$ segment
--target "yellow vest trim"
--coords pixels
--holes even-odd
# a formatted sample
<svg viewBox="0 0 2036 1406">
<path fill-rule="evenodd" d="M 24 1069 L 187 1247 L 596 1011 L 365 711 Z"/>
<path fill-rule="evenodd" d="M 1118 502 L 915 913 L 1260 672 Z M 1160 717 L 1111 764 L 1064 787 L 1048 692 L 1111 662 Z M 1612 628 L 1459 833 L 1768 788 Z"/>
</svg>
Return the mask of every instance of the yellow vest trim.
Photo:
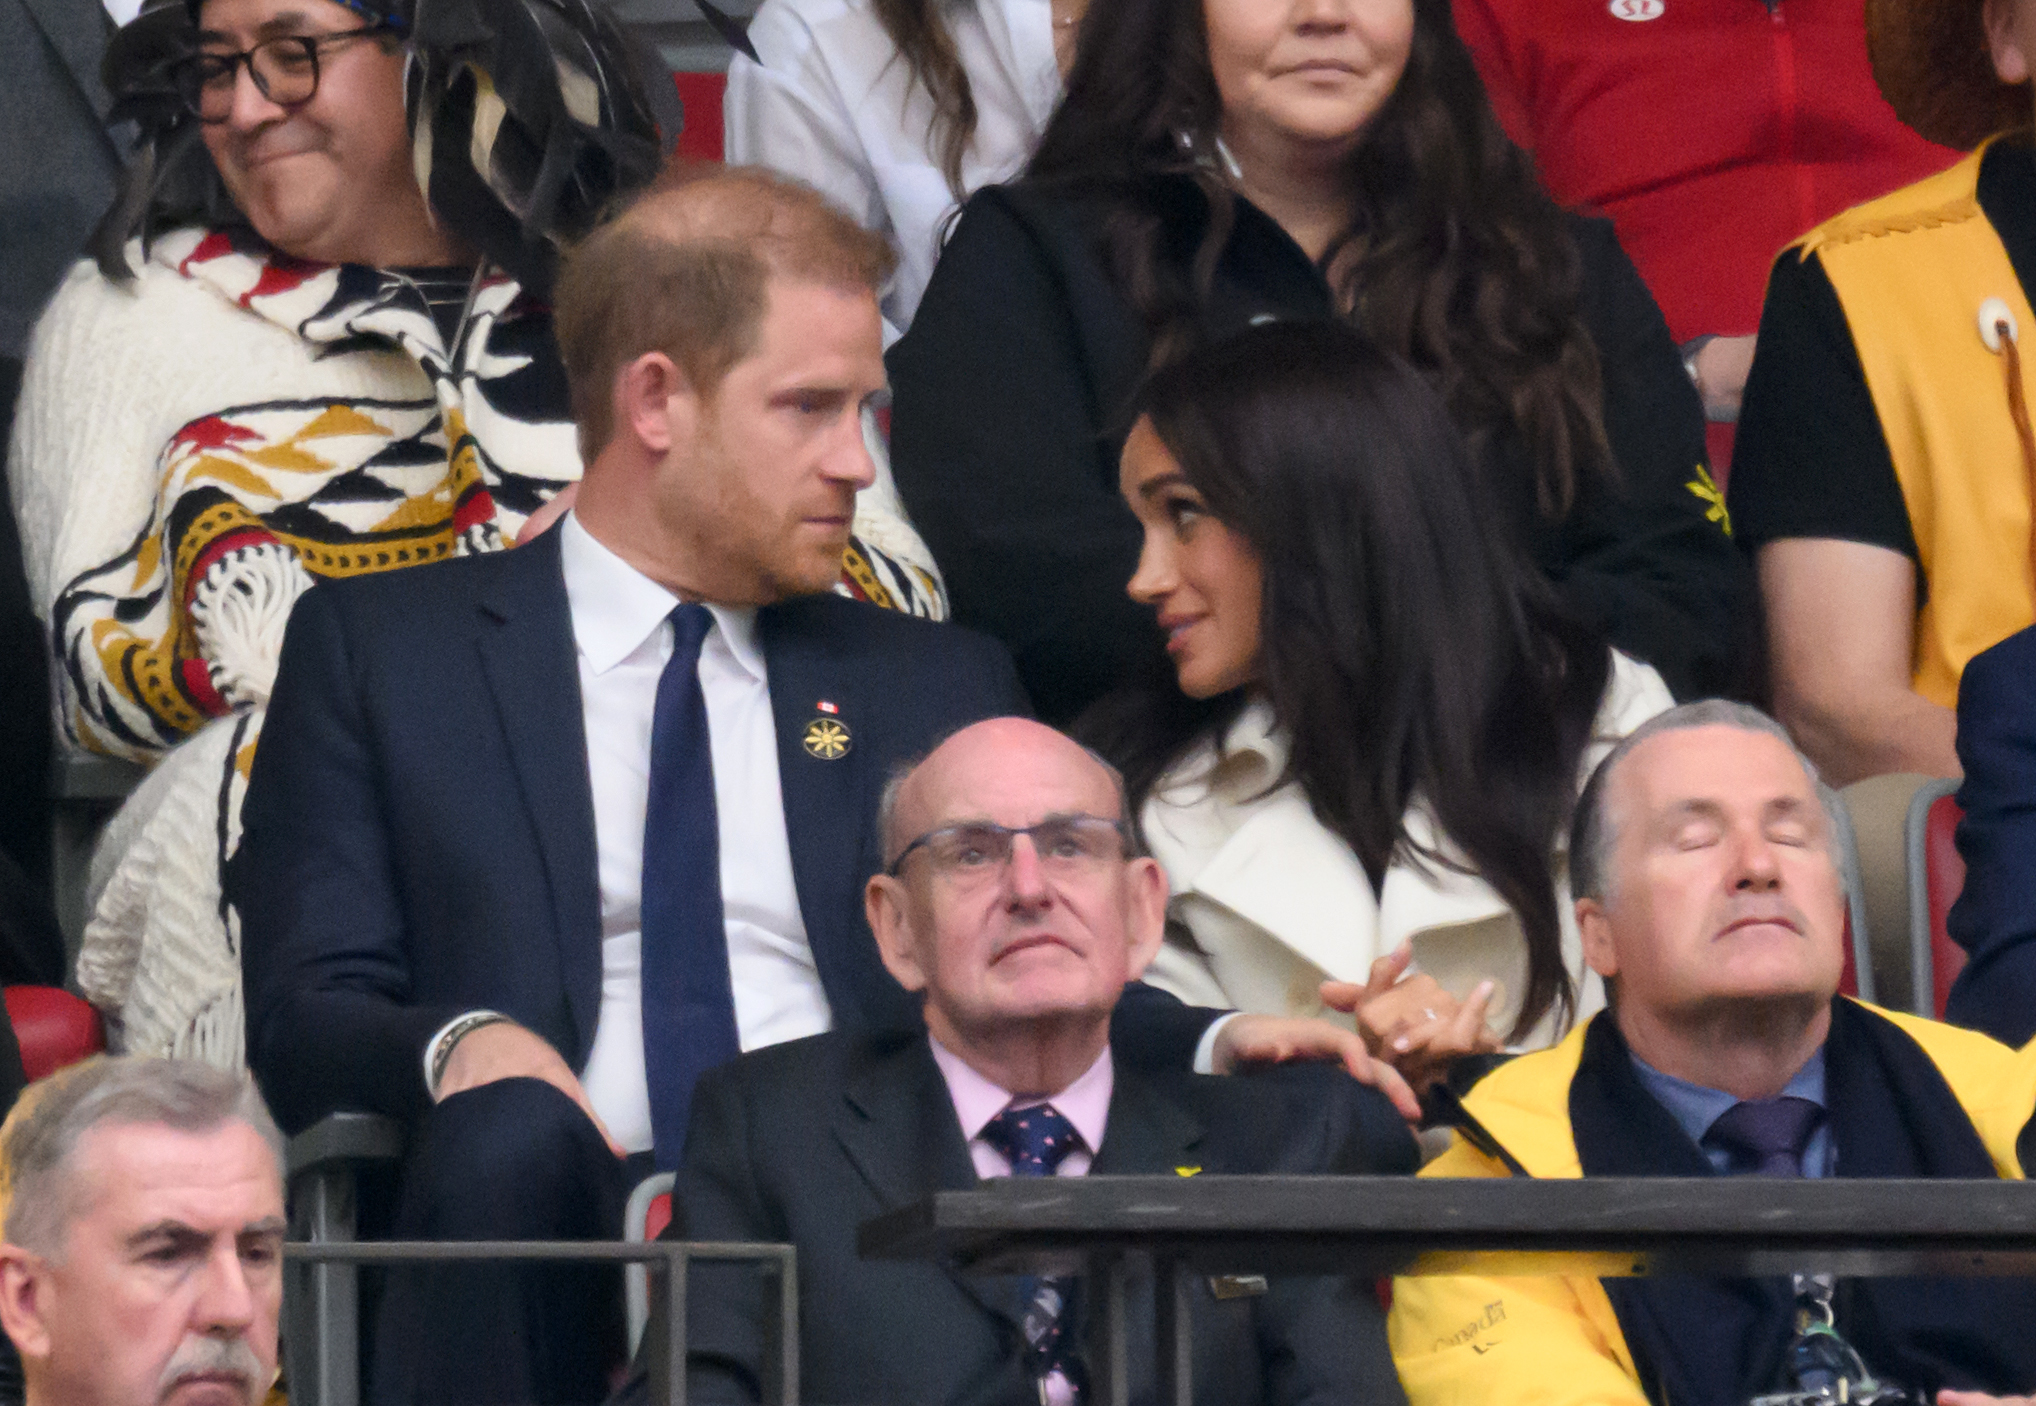
<svg viewBox="0 0 2036 1406">
<path fill-rule="evenodd" d="M 1946 707 L 1955 706 L 1961 670 L 1972 656 L 2036 621 L 2036 584 L 2032 584 L 2029 474 L 2008 407 L 2002 360 L 1981 339 L 1977 313 L 1984 302 L 1998 298 L 2010 308 L 2020 330 L 2036 332 L 2036 317 L 1999 237 L 1982 212 L 1975 193 L 1984 146 L 1945 172 L 1843 213 L 1797 241 L 1801 257 L 1818 256 L 1844 310 L 1904 498 L 1928 594 L 1916 620 L 1912 686 L 1920 695 Z M 2036 401 L 2035 355 L 2023 364 L 2024 393 Z M 1795 413 L 1817 415 L 1816 406 L 1799 406 Z"/>
</svg>

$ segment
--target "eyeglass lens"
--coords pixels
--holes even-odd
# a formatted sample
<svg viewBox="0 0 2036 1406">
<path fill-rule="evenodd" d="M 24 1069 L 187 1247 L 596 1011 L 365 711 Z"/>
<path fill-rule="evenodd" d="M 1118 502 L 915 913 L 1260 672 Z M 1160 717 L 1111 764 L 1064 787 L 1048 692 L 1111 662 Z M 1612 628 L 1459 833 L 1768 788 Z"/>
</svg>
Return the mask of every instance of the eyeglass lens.
<svg viewBox="0 0 2036 1406">
<path fill-rule="evenodd" d="M 181 98 L 204 122 L 226 121 L 233 109 L 239 67 L 245 62 L 257 88 L 270 102 L 287 108 L 308 101 L 316 92 L 319 81 L 319 46 L 322 40 L 343 36 L 291 36 L 266 40 L 239 54 L 204 53 L 184 62 L 179 71 Z"/>
<path fill-rule="evenodd" d="M 962 874 L 995 872 L 1009 863 L 1017 835 L 1028 835 L 1041 863 L 1051 868 L 1087 866 L 1111 861 L 1121 856 L 1122 842 L 1117 824 L 1091 816 L 1055 817 L 1027 829 L 1014 830 L 986 823 L 954 826 L 928 837 L 927 846 L 936 869 L 949 873 Z"/>
</svg>

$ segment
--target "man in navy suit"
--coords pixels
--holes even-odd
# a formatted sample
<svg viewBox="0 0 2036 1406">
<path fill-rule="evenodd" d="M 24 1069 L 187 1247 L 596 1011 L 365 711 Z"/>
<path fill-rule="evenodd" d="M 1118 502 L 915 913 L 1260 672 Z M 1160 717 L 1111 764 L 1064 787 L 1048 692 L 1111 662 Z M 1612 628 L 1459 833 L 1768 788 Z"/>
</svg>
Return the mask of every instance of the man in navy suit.
<svg viewBox="0 0 2036 1406">
<path fill-rule="evenodd" d="M 1957 706 L 1956 746 L 1965 777 L 1957 798 L 1964 814 L 1955 838 L 1967 866 L 1966 882 L 1948 917 L 1948 932 L 1970 955 L 1947 1000 L 1946 1018 L 2019 1047 L 2036 1034 L 2036 626 L 2015 634 L 1970 660 L 1962 676 Z"/>
<path fill-rule="evenodd" d="M 696 1076 L 740 1052 L 838 1027 L 868 1031 L 916 1023 L 917 1007 L 884 969 L 861 914 L 861 886 L 882 863 L 876 799 L 892 769 L 971 721 L 1026 709 L 1009 657 L 990 640 L 824 593 L 837 577 L 856 492 L 873 478 L 859 419 L 884 380 L 876 291 L 890 269 L 889 249 L 800 186 L 741 169 L 673 182 L 582 243 L 561 272 L 554 317 L 587 467 L 573 511 L 550 533 L 515 551 L 320 586 L 294 609 L 227 884 L 242 925 L 249 1061 L 286 1130 L 342 1107 L 381 1111 L 411 1126 L 392 1233 L 404 1238 L 614 1238 L 630 1184 L 651 1164 L 677 1165 Z M 444 1266 L 390 1275 L 373 1348 L 374 1401 L 568 1401 L 600 1398 L 616 1294 L 613 1271 Z M 1125 1058 L 1183 1068 L 1307 1044 L 1365 1066 L 1355 1033 L 1215 1017 L 1135 987 L 1117 1021 Z"/>
</svg>

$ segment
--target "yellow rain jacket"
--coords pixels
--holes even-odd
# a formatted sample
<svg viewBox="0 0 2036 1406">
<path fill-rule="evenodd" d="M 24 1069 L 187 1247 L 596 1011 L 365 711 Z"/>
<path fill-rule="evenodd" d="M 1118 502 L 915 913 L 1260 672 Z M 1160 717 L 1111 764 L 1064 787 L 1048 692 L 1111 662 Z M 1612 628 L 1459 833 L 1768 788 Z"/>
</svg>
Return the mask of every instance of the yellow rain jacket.
<svg viewBox="0 0 2036 1406">
<path fill-rule="evenodd" d="M 1389 1329 L 1391 1345 L 1411 1406 L 1651 1406 L 1607 1291 L 1596 1278 L 1403 1277 L 1395 1282 Z M 1553 1048 L 1513 1059 L 1482 1079 L 1464 1100 L 1467 1110 L 1535 1178 L 1578 1177 L 1583 1173 L 1570 1117 L 1570 1093 L 1590 1027 L 1586 1023 Z M 2003 1178 L 2024 1177 L 2016 1145 L 2036 1106 L 2036 1041 L 2019 1053 L 1982 1035 L 1933 1021 L 1853 1003 L 1890 1022 L 1912 1039 L 1948 1084 Z M 1507 1167 L 1461 1139 L 1421 1172 L 1428 1177 L 1508 1176 Z"/>
</svg>

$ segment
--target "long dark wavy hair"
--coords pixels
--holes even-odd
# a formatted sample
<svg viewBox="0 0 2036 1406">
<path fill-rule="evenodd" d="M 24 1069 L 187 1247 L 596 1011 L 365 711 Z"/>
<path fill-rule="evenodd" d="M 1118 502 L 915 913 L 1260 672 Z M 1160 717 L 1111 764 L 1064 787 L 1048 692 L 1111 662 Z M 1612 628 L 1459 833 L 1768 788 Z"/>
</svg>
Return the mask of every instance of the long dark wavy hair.
<svg viewBox="0 0 2036 1406">
<path fill-rule="evenodd" d="M 1537 184 L 1530 159 L 1504 135 L 1444 0 L 1411 0 L 1416 23 L 1403 77 L 1348 162 L 1356 215 L 1323 258 L 1339 309 L 1373 337 L 1431 377 L 1480 453 L 1495 435 L 1516 434 L 1533 464 L 1537 504 L 1548 517 L 1566 515 L 1581 476 L 1614 471 L 1602 424 L 1602 382 L 1596 350 L 1579 318 L 1579 260 L 1562 214 Z M 1106 206 L 1106 254 L 1120 285 L 1153 334 L 1155 364 L 1193 341 L 1193 322 L 1234 224 L 1236 199 L 1214 156 L 1222 109 L 1209 58 L 1202 0 L 1096 0 L 1084 16 L 1066 95 L 1027 170 L 1027 180 L 1071 185 Z M 1184 269 L 1154 195 L 1155 177 L 1186 174 L 1201 186 L 1212 210 L 1206 234 Z"/>
<path fill-rule="evenodd" d="M 1317 818 L 1352 848 L 1378 891 L 1394 858 L 1479 874 L 1517 914 L 1526 938 L 1528 976 L 1515 1038 L 1555 1008 L 1572 1017 L 1576 995 L 1564 963 L 1552 855 L 1572 812 L 1580 765 L 1611 670 L 1604 638 L 1568 614 L 1484 493 L 1471 452 L 1436 390 L 1407 363 L 1341 322 L 1285 323 L 1258 327 L 1188 353 L 1151 375 L 1136 403 L 1213 515 L 1254 547 L 1262 570 L 1258 663 L 1253 684 L 1209 700 L 1188 700 L 1167 669 L 1096 704 L 1077 731 L 1122 769 L 1135 807 L 1199 741 L 1224 733 L 1254 695 L 1265 699 L 1292 747 L 1283 783 L 1299 782 Z M 1461 858 L 1417 850 L 1404 821 L 1417 796 Z"/>
<path fill-rule="evenodd" d="M 979 120 L 972 87 L 943 14 L 942 0 L 871 0 L 877 18 L 898 51 L 896 60 L 905 63 L 911 80 L 925 89 L 933 109 L 928 137 L 949 190 L 958 202 L 965 197 L 961 167 Z"/>
</svg>

